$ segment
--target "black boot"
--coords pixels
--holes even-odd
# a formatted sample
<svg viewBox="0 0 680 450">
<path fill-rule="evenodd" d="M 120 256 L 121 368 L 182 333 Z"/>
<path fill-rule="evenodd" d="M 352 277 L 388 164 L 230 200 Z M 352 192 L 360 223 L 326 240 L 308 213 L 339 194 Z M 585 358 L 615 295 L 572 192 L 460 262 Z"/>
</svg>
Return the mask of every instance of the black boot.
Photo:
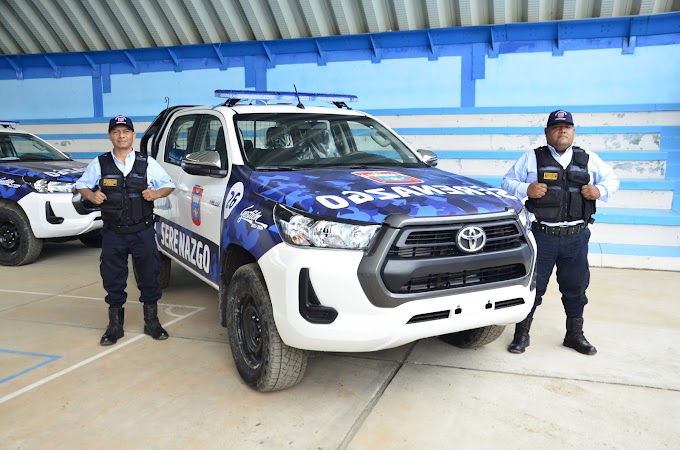
<svg viewBox="0 0 680 450">
<path fill-rule="evenodd" d="M 124 307 L 110 307 L 108 311 L 109 319 L 108 327 L 100 340 L 100 345 L 106 346 L 115 344 L 118 340 L 124 336 L 123 324 L 124 322 Z"/>
<path fill-rule="evenodd" d="M 583 333 L 583 318 L 567 318 L 566 323 L 566 327 L 567 329 L 563 344 L 565 346 L 574 349 L 582 354 L 591 355 L 595 354 L 598 350 L 588 342 Z"/>
<path fill-rule="evenodd" d="M 516 324 L 515 332 L 513 340 L 509 346 L 508 351 L 512 353 L 524 353 L 525 349 L 530 345 L 530 339 L 529 332 L 533 318 L 525 318 L 523 321 Z"/>
<path fill-rule="evenodd" d="M 145 324 L 144 329 L 144 333 L 151 336 L 154 340 L 164 340 L 169 337 L 167 332 L 161 325 L 157 316 L 157 302 L 150 302 L 148 303 L 144 303 L 143 307 L 144 311 L 144 320 Z"/>
</svg>

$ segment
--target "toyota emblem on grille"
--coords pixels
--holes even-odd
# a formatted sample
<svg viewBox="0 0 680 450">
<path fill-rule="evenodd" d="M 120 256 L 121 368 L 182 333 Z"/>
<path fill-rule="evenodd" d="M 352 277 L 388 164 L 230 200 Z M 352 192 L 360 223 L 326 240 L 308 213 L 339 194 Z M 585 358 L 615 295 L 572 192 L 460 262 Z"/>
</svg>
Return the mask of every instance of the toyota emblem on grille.
<svg viewBox="0 0 680 450">
<path fill-rule="evenodd" d="M 476 252 L 482 249 L 486 242 L 486 234 L 482 228 L 478 226 L 465 226 L 457 233 L 456 242 L 458 247 L 462 252 L 471 253 Z"/>
</svg>

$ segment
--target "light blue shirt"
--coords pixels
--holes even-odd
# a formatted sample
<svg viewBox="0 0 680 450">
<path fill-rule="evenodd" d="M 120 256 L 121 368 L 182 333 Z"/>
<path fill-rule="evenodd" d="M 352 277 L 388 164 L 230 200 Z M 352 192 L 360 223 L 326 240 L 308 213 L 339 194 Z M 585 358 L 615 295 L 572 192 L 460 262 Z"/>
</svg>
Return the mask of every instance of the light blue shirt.
<svg viewBox="0 0 680 450">
<path fill-rule="evenodd" d="M 157 191 L 162 188 L 174 188 L 176 187 L 171 178 L 163 168 L 158 163 L 154 158 L 148 156 L 147 178 L 148 186 Z M 99 182 L 101 178 L 101 167 L 99 162 L 99 158 L 94 158 L 88 165 L 80 178 L 75 185 L 76 189 L 86 188 L 93 189 Z M 113 159 L 118 169 L 126 176 L 131 172 L 134 164 L 136 152 L 132 151 L 126 157 L 124 163 L 120 162 L 114 155 Z"/>
<path fill-rule="evenodd" d="M 534 150 L 529 150 L 520 157 L 505 175 L 502 181 L 502 188 L 513 195 L 520 199 L 526 199 L 528 186 L 538 180 L 537 162 Z M 589 157 L 587 168 L 590 178 L 589 184 L 595 185 L 601 194 L 599 200 L 607 202 L 619 187 L 619 179 L 608 165 L 595 153 L 585 150 Z M 552 146 L 548 145 L 551 155 L 565 170 L 571 162 L 573 154 L 572 145 L 560 156 Z M 575 224 L 583 221 L 576 221 L 562 224 Z M 550 223 L 546 224 L 555 225 Z"/>
</svg>

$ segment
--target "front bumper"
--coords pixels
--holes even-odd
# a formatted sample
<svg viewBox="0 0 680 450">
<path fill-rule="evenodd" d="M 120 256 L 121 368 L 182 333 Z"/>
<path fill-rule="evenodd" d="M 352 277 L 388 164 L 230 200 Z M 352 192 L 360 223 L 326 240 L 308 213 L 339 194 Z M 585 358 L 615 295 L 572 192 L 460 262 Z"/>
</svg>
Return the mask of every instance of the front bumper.
<svg viewBox="0 0 680 450">
<path fill-rule="evenodd" d="M 64 193 L 34 193 L 26 195 L 18 201 L 28 218 L 35 237 L 43 239 L 80 236 L 102 228 L 103 224 L 99 210 L 86 207 L 82 202 L 79 195 L 75 195 Z"/>
<path fill-rule="evenodd" d="M 433 293 L 408 302 L 398 302 L 392 307 L 376 306 L 375 300 L 368 298 L 358 278 L 359 269 L 365 253 L 357 251 L 300 248 L 280 243 L 262 256 L 259 263 L 268 287 L 278 331 L 286 345 L 307 350 L 349 352 L 364 352 L 396 347 L 419 339 L 491 325 L 504 325 L 519 322 L 527 316 L 533 304 L 534 292 L 530 283 L 519 282 L 513 284 L 505 283 L 498 287 L 491 285 L 484 289 L 468 290 L 460 293 L 444 292 Z M 328 323 L 315 323 L 301 314 L 301 293 L 310 287 L 300 286 L 300 281 L 307 279 L 320 305 L 337 312 L 337 316 Z"/>
</svg>

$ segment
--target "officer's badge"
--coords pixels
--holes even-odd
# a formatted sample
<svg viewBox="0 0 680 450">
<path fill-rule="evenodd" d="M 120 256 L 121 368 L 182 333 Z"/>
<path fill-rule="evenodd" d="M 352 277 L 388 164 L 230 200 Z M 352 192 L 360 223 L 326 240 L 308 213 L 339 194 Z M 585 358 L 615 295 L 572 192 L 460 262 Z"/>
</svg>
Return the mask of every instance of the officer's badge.
<svg viewBox="0 0 680 450">
<path fill-rule="evenodd" d="M 102 185 L 108 187 L 113 187 L 117 186 L 117 179 L 103 179 L 102 181 Z"/>
<path fill-rule="evenodd" d="M 554 181 L 558 179 L 558 173 L 549 172 L 545 172 L 543 175 L 544 180 Z"/>
</svg>

